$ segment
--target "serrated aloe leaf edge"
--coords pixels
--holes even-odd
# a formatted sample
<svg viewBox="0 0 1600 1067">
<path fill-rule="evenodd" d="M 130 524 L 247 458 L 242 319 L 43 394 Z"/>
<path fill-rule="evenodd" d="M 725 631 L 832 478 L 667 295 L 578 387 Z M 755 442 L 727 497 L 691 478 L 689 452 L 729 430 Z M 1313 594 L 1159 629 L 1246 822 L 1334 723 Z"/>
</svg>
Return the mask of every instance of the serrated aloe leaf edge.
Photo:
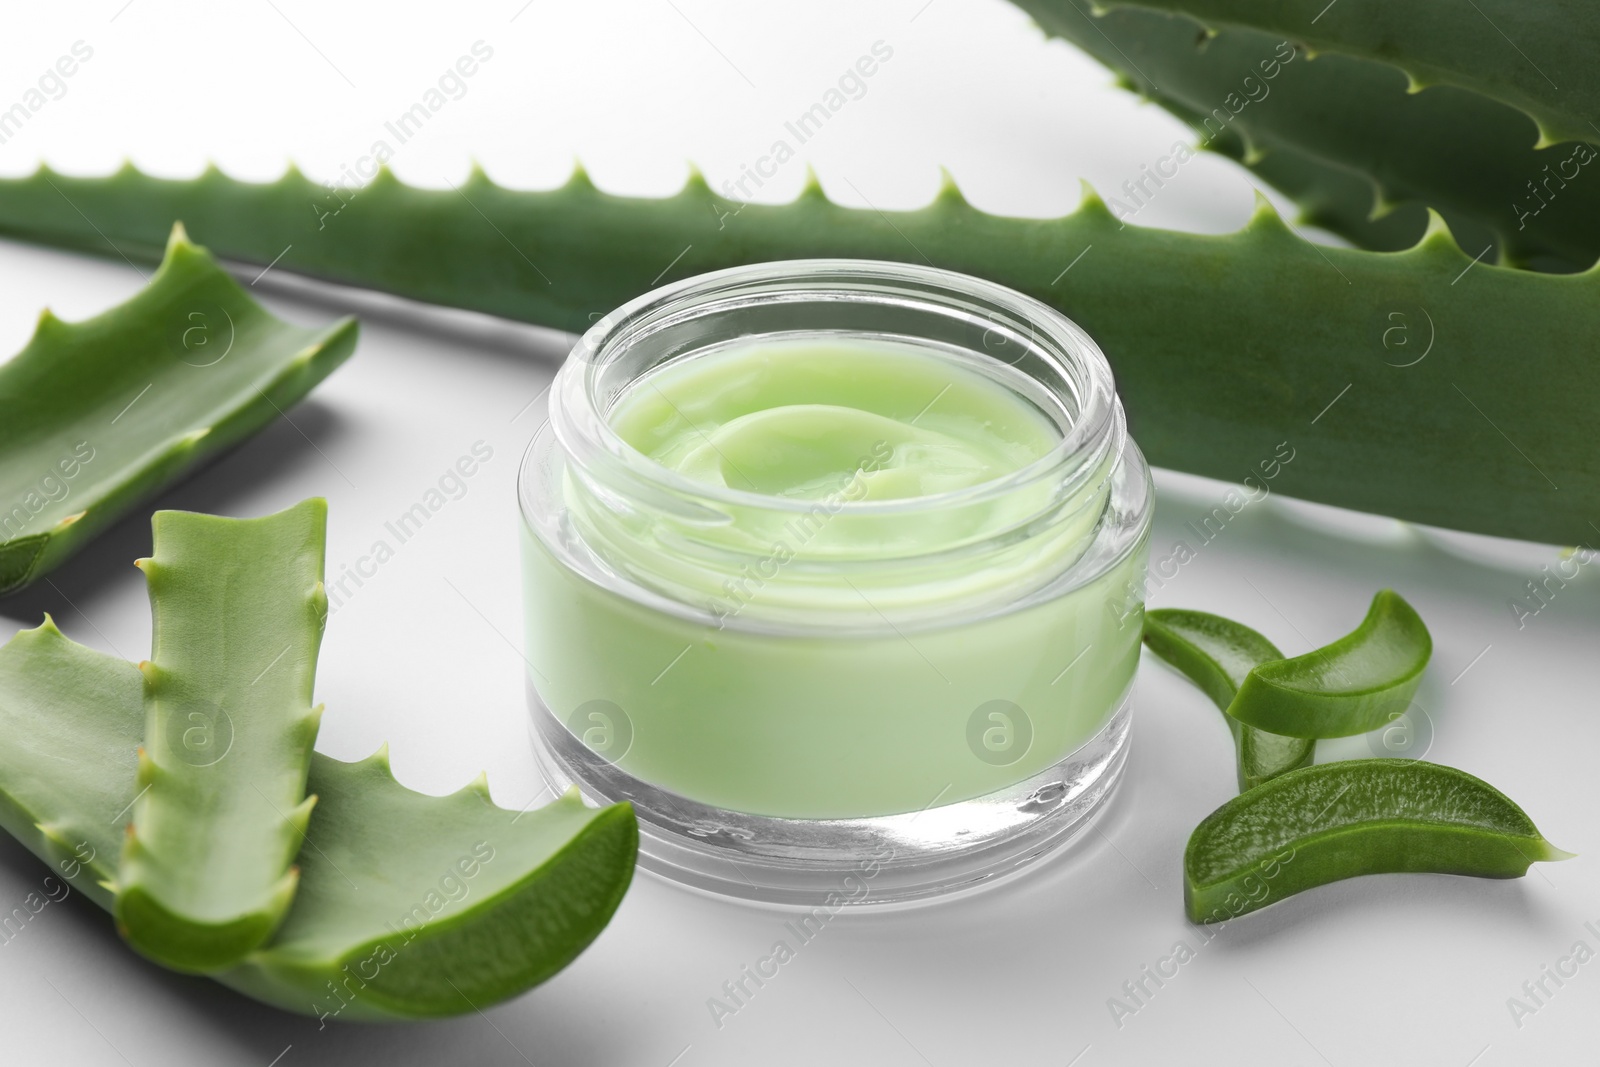
<svg viewBox="0 0 1600 1067">
<path fill-rule="evenodd" d="M 1527 116 L 1493 100 L 1450 86 L 1412 94 L 1403 71 L 1383 63 L 1337 55 L 1309 56 L 1293 43 L 1302 39 L 1233 25 L 1210 34 L 1189 17 L 1121 6 L 1094 17 L 1071 0 L 1015 0 L 1049 35 L 1062 37 L 1117 72 L 1126 86 L 1166 108 L 1195 129 L 1202 145 L 1235 158 L 1303 205 L 1306 220 L 1326 226 L 1365 248 L 1393 249 L 1407 229 L 1412 243 L 1421 231 L 1420 205 L 1430 205 L 1447 215 L 1460 243 L 1475 254 L 1499 246 L 1508 261 L 1572 271 L 1588 266 L 1600 255 L 1600 192 L 1579 178 L 1599 153 L 1587 143 L 1534 148 L 1535 130 Z M 1142 189 L 1113 192 L 1129 210 L 1160 193 L 1141 172 Z"/>
<path fill-rule="evenodd" d="M 1600 77 L 1590 60 L 1600 42 L 1600 24 L 1593 6 L 1581 0 L 1549 0 L 1533 5 L 1510 0 L 1479 0 L 1446 16 L 1437 4 L 1360 0 L 1338 4 L 1319 13 L 1281 0 L 1140 0 L 1136 6 L 1182 13 L 1212 28 L 1235 26 L 1253 27 L 1301 40 L 1316 50 L 1384 63 L 1401 69 L 1416 92 L 1437 85 L 1454 86 L 1524 111 L 1537 125 L 1541 143 L 1600 139 L 1591 119 L 1600 111 Z"/>
</svg>

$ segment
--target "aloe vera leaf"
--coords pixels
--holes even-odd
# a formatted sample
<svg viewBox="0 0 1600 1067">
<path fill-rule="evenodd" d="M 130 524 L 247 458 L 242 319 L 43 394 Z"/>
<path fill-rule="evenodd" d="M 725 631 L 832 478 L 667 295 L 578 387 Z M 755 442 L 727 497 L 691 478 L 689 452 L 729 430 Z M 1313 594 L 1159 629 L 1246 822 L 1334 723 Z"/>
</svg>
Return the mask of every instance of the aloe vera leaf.
<svg viewBox="0 0 1600 1067">
<path fill-rule="evenodd" d="M 295 893 L 299 872 L 292 867 L 316 798 L 305 796 L 306 775 L 322 712 L 310 700 L 327 604 L 323 584 L 327 509 L 325 500 L 314 497 L 272 516 L 238 519 L 161 510 L 153 516 L 154 556 L 138 562 L 148 581 L 153 620 L 152 659 L 142 665 L 146 719 L 136 802 L 122 855 L 115 913 L 120 933 L 137 951 L 172 969 L 203 973 L 229 967 L 266 941 L 282 920 Z"/>
<path fill-rule="evenodd" d="M 14 592 L 47 573 L 132 508 L 279 416 L 351 355 L 358 335 L 355 321 L 347 318 L 325 329 L 306 329 L 278 320 L 252 300 L 203 250 L 189 243 L 181 227 L 172 226 L 163 261 L 145 289 L 125 303 L 86 321 L 69 324 L 44 311 L 29 345 L 0 368 L 0 594 Z"/>
<path fill-rule="evenodd" d="M 1420 199 L 1387 204 L 1369 177 L 1287 147 L 1257 148 L 1226 132 L 1205 144 L 1205 149 L 1234 160 L 1294 201 L 1300 212 L 1297 221 L 1335 233 L 1361 248 L 1378 251 L 1403 251 L 1416 245 L 1429 225 L 1429 209 Z M 1502 236 L 1484 224 L 1447 206 L 1438 209 L 1460 247 L 1480 249 L 1503 244 Z M 1569 274 L 1582 266 L 1548 255 L 1542 248 L 1527 253 L 1522 264 Z M 1188 122 L 1181 108 L 1162 99 L 1161 106 Z"/>
<path fill-rule="evenodd" d="M 1195 827 L 1184 855 L 1186 912 L 1195 924 L 1227 921 L 1316 886 L 1366 874 L 1406 872 L 1459 874 L 1490 878 L 1522 877 L 1532 862 L 1566 859 L 1571 855 L 1550 845 L 1519 806 L 1482 780 L 1454 768 L 1405 758 L 1342 761 L 1294 770 L 1226 802 Z"/>
<path fill-rule="evenodd" d="M 1359 247 L 1381 251 L 1398 251 L 1413 247 L 1427 229 L 1427 208 L 1411 201 L 1377 215 L 1378 190 L 1370 178 L 1336 165 L 1325 163 L 1298 150 L 1277 145 L 1267 150 L 1249 143 L 1232 127 L 1215 132 L 1205 130 L 1201 113 L 1166 96 L 1149 91 L 1124 78 L 1123 87 L 1142 94 L 1196 130 L 1202 149 L 1229 158 L 1292 199 L 1300 210 L 1298 221 L 1342 236 Z M 1463 233 L 1460 216 L 1451 216 L 1446 218 L 1461 244 L 1479 248 Z"/>
<path fill-rule="evenodd" d="M 1431 86 L 1454 86 L 1521 110 L 1537 123 L 1541 141 L 1600 140 L 1600 132 L 1590 123 L 1600 112 L 1600 73 L 1594 69 L 1593 57 L 1600 45 L 1600 17 L 1585 0 L 1545 0 L 1537 5 L 1509 0 L 1476 0 L 1465 8 L 1431 2 L 1394 3 L 1383 0 L 1343 0 L 1325 7 L 1282 0 L 1140 0 L 1137 6 L 1179 12 L 1212 27 L 1249 27 L 1302 42 L 1319 53 L 1333 53 L 1391 65 L 1403 71 L 1414 91 Z"/>
<path fill-rule="evenodd" d="M 1159 609 L 1146 612 L 1142 640 L 1156 655 L 1191 679 L 1224 713 L 1250 671 L 1263 664 L 1283 658 L 1281 652 L 1258 631 L 1219 616 L 1203 612 L 1178 609 Z M 1224 714 L 1237 747 L 1237 775 L 1241 793 L 1290 770 L 1312 764 L 1316 741 L 1270 733 L 1248 725 L 1229 715 Z"/>
<path fill-rule="evenodd" d="M 455 1015 L 500 1002 L 546 980 L 570 963 L 606 926 L 630 883 L 637 849 L 637 823 L 627 803 L 596 810 L 585 806 L 575 790 L 525 815 L 494 806 L 483 778 L 447 797 L 429 797 L 403 789 L 393 780 L 384 751 L 358 764 L 343 764 L 317 756 L 311 782 L 321 798 L 309 831 L 296 903 L 272 944 L 220 979 L 247 994 L 284 1008 L 351 1019 Z"/>
<path fill-rule="evenodd" d="M 1229 480 L 1242 478 L 1284 441 L 1296 450 L 1274 486 L 1291 496 L 1443 526 L 1559 544 L 1582 544 L 1592 537 L 1590 500 L 1600 498 L 1600 463 L 1589 431 L 1600 374 L 1591 353 L 1600 325 L 1600 280 L 1595 274 L 1547 275 L 1474 263 L 1437 223 L 1411 251 L 1384 254 L 1309 245 L 1264 206 L 1241 232 L 1219 237 L 1122 225 L 1092 196 L 1069 216 L 1048 221 L 997 217 L 972 209 L 951 186 L 923 210 L 886 212 L 833 205 L 814 185 L 789 205 L 740 204 L 712 193 L 697 175 L 672 198 L 629 198 L 600 193 L 580 174 L 556 191 L 528 192 L 497 188 L 479 172 L 454 191 L 404 188 L 387 172 L 353 193 L 323 232 L 311 206 L 331 194 L 294 172 L 270 184 L 237 183 L 214 171 L 190 182 L 152 179 L 127 168 L 107 178 L 67 178 L 46 172 L 0 183 L 0 233 L 105 251 L 105 235 L 131 256 L 179 216 L 229 258 L 265 262 L 342 282 L 572 330 L 665 281 L 742 263 L 823 256 L 926 262 L 997 281 L 1060 308 L 1095 336 L 1114 366 L 1135 438 L 1155 464 Z M 1399 330 L 1411 338 L 1402 368 L 1388 343 Z"/>
<path fill-rule="evenodd" d="M 416 793 L 395 782 L 383 750 L 366 760 L 351 764 L 313 753 L 307 787 L 319 796 L 299 858 L 300 888 L 275 938 L 235 967 L 210 977 L 249 996 L 291 1011 L 346 1020 L 402 1019 L 463 1014 L 519 994 L 568 965 L 604 928 L 630 885 L 637 845 L 637 824 L 627 803 L 591 810 L 573 792 L 544 807 L 520 813 L 493 806 L 481 780 L 445 798 Z M 131 664 L 71 642 L 49 620 L 0 647 L 0 774 L 0 825 L 102 907 L 111 910 L 124 822 L 138 789 L 136 752 L 146 725 L 140 672 Z"/>
<path fill-rule="evenodd" d="M 0 826 L 107 911 L 113 906 L 116 869 L 134 793 L 138 747 L 143 731 L 143 679 L 134 666 L 67 640 L 48 614 L 38 628 L 19 632 L 0 649 L 0 798 Z"/>
<path fill-rule="evenodd" d="M 1247 143 L 1246 158 L 1287 151 L 1367 177 L 1376 193 L 1369 210 L 1375 214 L 1410 201 L 1445 211 L 1453 224 L 1468 218 L 1491 237 L 1457 231 L 1458 240 L 1476 254 L 1493 241 L 1513 263 L 1535 261 L 1567 272 L 1588 267 L 1600 256 L 1600 184 L 1583 180 L 1596 151 L 1570 145 L 1536 150 L 1528 117 L 1495 102 L 1452 87 L 1410 94 L 1403 73 L 1382 64 L 1335 55 L 1310 60 L 1302 54 L 1282 63 L 1284 37 L 1232 27 L 1210 36 L 1191 19 L 1135 8 L 1118 8 L 1093 19 L 1071 0 L 1017 0 L 1048 33 L 1065 38 L 1123 76 L 1134 87 L 1207 135 L 1232 136 Z M 1372 247 L 1355 227 L 1334 227 L 1357 243 Z M 1267 79 L 1259 66 L 1265 61 L 1277 74 Z"/>
<path fill-rule="evenodd" d="M 1421 618 L 1403 598 L 1389 589 L 1377 592 L 1361 625 L 1339 640 L 1300 656 L 1263 663 L 1251 669 L 1226 709 L 1226 714 L 1258 729 L 1300 738 L 1334 738 L 1366 733 L 1391 721 L 1409 706 L 1432 652 L 1431 636 Z"/>
<path fill-rule="evenodd" d="M 1074 40 L 1058 33 L 1115 71 L 1119 86 L 1157 104 L 1196 131 L 1199 148 L 1231 159 L 1292 199 L 1300 210 L 1298 221 L 1336 234 L 1363 248 L 1379 251 L 1400 251 L 1414 246 L 1428 228 L 1427 206 L 1420 200 L 1389 200 L 1371 176 L 1336 162 L 1328 162 L 1274 137 L 1271 146 L 1248 141 L 1234 124 L 1205 123 L 1206 114 L 1157 89 L 1147 78 L 1135 81 L 1126 53 L 1119 51 L 1106 35 L 1090 33 Z M 1461 247 L 1478 249 L 1503 243 L 1501 234 L 1449 207 L 1439 208 Z M 1578 267 L 1563 260 L 1539 260 L 1550 268 L 1569 273 Z M 1129 46 L 1138 49 L 1151 34 L 1142 32 Z M 1191 60 L 1197 66 L 1207 61 L 1203 54 Z M 1172 22 L 1167 16 L 1145 16 Z"/>
</svg>

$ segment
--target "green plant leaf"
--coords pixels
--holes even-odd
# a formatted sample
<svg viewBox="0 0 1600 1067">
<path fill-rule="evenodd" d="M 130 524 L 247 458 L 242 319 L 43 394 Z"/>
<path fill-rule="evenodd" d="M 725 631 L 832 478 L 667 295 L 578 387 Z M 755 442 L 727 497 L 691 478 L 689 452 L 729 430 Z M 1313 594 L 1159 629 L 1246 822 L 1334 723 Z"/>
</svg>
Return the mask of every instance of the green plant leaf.
<svg viewBox="0 0 1600 1067">
<path fill-rule="evenodd" d="M 143 732 L 143 680 L 135 666 L 75 644 L 63 636 L 49 615 L 37 629 L 20 631 L 0 649 L 0 726 L 6 740 L 0 747 L 0 825 L 105 910 L 112 909 L 117 865 L 136 789 L 137 751 Z"/>
<path fill-rule="evenodd" d="M 1571 855 L 1551 846 L 1517 804 L 1481 780 L 1451 767 L 1405 759 L 1367 759 L 1336 762 L 1292 771 L 1228 801 L 1201 822 L 1190 837 L 1184 858 L 1186 911 L 1192 923 L 1224 922 L 1308 889 L 1339 880 L 1373 873 L 1428 872 L 1503 878 L 1522 877 L 1532 862 L 1565 859 Z"/>
<path fill-rule="evenodd" d="M 1161 104 L 1195 129 L 1203 145 L 1236 158 L 1303 204 L 1308 217 L 1364 247 L 1392 249 L 1406 226 L 1414 242 L 1423 204 L 1444 212 L 1461 244 L 1475 255 L 1498 246 L 1509 260 L 1568 272 L 1590 267 L 1600 255 L 1600 182 L 1584 179 L 1600 154 L 1585 144 L 1534 149 L 1535 132 L 1526 115 L 1468 91 L 1447 87 L 1409 94 L 1403 72 L 1383 64 L 1336 54 L 1309 58 L 1289 44 L 1296 36 L 1229 26 L 1211 36 L 1193 19 L 1123 6 L 1093 18 L 1072 0 L 1016 0 L 1050 35 L 1061 36 L 1119 73 L 1129 87 Z M 1353 177 L 1366 188 L 1351 188 L 1340 174 Z M 1390 213 L 1409 205 L 1399 221 Z"/>
<path fill-rule="evenodd" d="M 1298 657 L 1264 662 L 1249 671 L 1226 710 L 1228 715 L 1248 725 L 1282 735 L 1303 738 L 1336 738 L 1364 733 L 1387 724 L 1406 710 L 1431 656 L 1432 644 L 1426 625 L 1406 601 L 1391 590 L 1382 590 L 1375 596 L 1365 618 L 1355 630 L 1336 641 Z"/>
<path fill-rule="evenodd" d="M 273 942 L 219 980 L 279 1007 L 348 1019 L 459 1015 L 515 996 L 557 973 L 587 947 L 609 921 L 630 883 L 637 849 L 637 823 L 627 803 L 596 810 L 585 806 L 574 790 L 543 807 L 522 814 L 494 806 L 482 779 L 447 797 L 429 797 L 405 789 L 393 780 L 385 752 L 353 765 L 314 756 L 310 785 L 320 797 L 300 859 L 301 881 L 295 904 Z"/>
<path fill-rule="evenodd" d="M 1238 783 L 1242 793 L 1287 771 L 1312 764 L 1316 741 L 1258 730 L 1225 713 L 1247 676 L 1258 666 L 1283 658 L 1281 652 L 1257 631 L 1222 617 L 1204 612 L 1176 609 L 1159 609 L 1146 612 L 1142 639 L 1151 650 L 1190 679 L 1222 710 L 1236 743 Z"/>
<path fill-rule="evenodd" d="M 67 324 L 45 311 L 28 346 L 0 368 L 0 595 L 20 589 L 48 572 L 132 508 L 278 417 L 345 360 L 354 349 L 358 326 L 350 318 L 318 331 L 281 322 L 257 304 L 201 249 L 189 243 L 181 227 L 173 226 L 163 262 L 145 289 L 124 304 L 83 322 Z"/>
<path fill-rule="evenodd" d="M 1165 109 L 1198 131 L 1202 149 L 1230 158 L 1293 200 L 1300 210 L 1299 222 L 1320 227 L 1363 248 L 1380 251 L 1400 251 L 1414 246 L 1428 228 L 1428 213 L 1421 203 L 1409 202 L 1377 215 L 1378 191 L 1371 178 L 1291 148 L 1276 146 L 1268 150 L 1248 143 L 1233 126 L 1211 134 L 1204 129 L 1201 114 L 1168 97 L 1146 93 Z M 1483 247 L 1477 236 L 1495 239 L 1494 235 L 1453 214 L 1446 216 L 1452 232 L 1464 246 Z"/>
<path fill-rule="evenodd" d="M 1600 110 L 1600 76 L 1591 60 L 1600 46 L 1600 18 L 1585 0 L 1545 0 L 1537 5 L 1506 0 L 1476 0 L 1462 7 L 1423 3 L 1387 3 L 1382 0 L 1343 0 L 1325 7 L 1282 0 L 1140 0 L 1137 6 L 1179 12 L 1209 27 L 1250 27 L 1306 44 L 1319 53 L 1335 53 L 1391 65 L 1403 71 L 1414 91 L 1435 85 L 1454 86 L 1519 109 L 1536 121 L 1542 141 L 1600 140 L 1600 132 L 1591 123 Z"/>
<path fill-rule="evenodd" d="M 435 1017 L 471 1012 L 523 992 L 571 962 L 606 925 L 630 884 L 638 832 L 629 804 L 590 810 L 572 793 L 545 807 L 520 813 L 493 806 L 482 780 L 444 798 L 417 794 L 396 783 L 383 751 L 357 764 L 313 754 L 307 787 L 320 798 L 307 827 L 295 900 L 273 939 L 234 968 L 213 976 L 227 986 L 287 1010 L 342 1020 Z M 111 908 L 124 822 L 136 796 L 137 750 L 145 726 L 141 674 L 133 665 L 72 643 L 47 619 L 40 628 L 20 633 L 0 650 L 0 785 L 0 825 L 102 907 Z"/>
<path fill-rule="evenodd" d="M 742 263 L 823 256 L 926 262 L 1000 282 L 1059 308 L 1091 332 L 1112 362 L 1135 439 L 1154 464 L 1238 482 L 1283 446 L 1296 457 L 1277 474 L 1273 490 L 1334 505 L 1483 533 L 1562 544 L 1583 544 L 1593 537 L 1591 501 L 1600 497 L 1600 461 L 1589 430 L 1600 373 L 1591 351 L 1600 327 L 1600 276 L 1536 274 L 1473 261 L 1437 222 L 1414 249 L 1390 254 L 1321 247 L 1303 242 L 1267 207 L 1235 235 L 1192 235 L 1119 224 L 1094 197 L 1064 219 L 1031 220 L 994 217 L 970 208 L 950 186 L 923 210 L 892 212 L 839 207 L 813 186 L 789 205 L 741 204 L 714 193 L 696 176 L 673 198 L 627 198 L 600 193 L 580 174 L 560 189 L 530 193 L 496 187 L 478 172 L 455 190 L 411 190 L 383 171 L 369 187 L 347 192 L 338 215 L 320 218 L 311 208 L 332 194 L 294 172 L 268 185 L 237 183 L 212 170 L 194 181 L 162 181 L 127 170 L 102 178 L 69 178 L 48 172 L 0 183 L 0 232 L 83 248 L 137 254 L 179 216 L 229 258 L 259 262 L 356 285 L 576 331 L 661 282 Z"/>
<path fill-rule="evenodd" d="M 327 506 L 314 497 L 264 519 L 235 519 L 170 510 L 153 515 L 154 556 L 138 562 L 148 582 L 153 618 L 152 661 L 139 665 L 145 682 L 146 720 L 134 814 L 122 854 L 115 912 L 119 931 L 136 950 L 171 969 L 204 973 L 232 966 L 273 934 L 293 899 L 299 871 L 289 866 L 299 851 L 316 797 L 305 797 L 306 774 L 322 711 L 309 703 L 328 602 L 323 587 Z"/>
</svg>

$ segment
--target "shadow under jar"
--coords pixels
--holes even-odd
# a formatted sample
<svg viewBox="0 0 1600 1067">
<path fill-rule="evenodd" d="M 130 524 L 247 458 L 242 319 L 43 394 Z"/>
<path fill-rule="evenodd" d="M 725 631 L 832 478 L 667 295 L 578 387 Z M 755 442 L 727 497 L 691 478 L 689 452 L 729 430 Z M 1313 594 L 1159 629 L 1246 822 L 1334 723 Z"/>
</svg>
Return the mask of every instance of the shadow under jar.
<svg viewBox="0 0 1600 1067">
<path fill-rule="evenodd" d="M 1106 359 L 1083 331 L 1046 305 L 985 281 L 934 269 L 865 261 L 815 260 L 753 265 L 692 278 L 649 293 L 600 320 L 579 342 L 552 384 L 549 420 L 532 441 L 520 472 L 529 695 L 536 751 L 547 778 L 598 801 L 632 800 L 641 822 L 641 866 L 696 887 L 755 899 L 812 906 L 907 901 L 995 880 L 1068 840 L 1108 798 L 1126 759 L 1128 693 L 1138 660 L 1151 499 L 1148 466 L 1129 437 Z"/>
</svg>

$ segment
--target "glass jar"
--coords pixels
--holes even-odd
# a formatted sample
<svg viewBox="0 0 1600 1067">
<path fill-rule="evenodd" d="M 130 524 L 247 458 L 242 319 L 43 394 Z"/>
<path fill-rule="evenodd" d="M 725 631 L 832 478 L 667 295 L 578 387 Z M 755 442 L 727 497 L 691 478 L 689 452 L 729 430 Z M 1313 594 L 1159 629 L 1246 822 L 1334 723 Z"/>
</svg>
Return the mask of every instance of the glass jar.
<svg viewBox="0 0 1600 1067">
<path fill-rule="evenodd" d="M 536 750 L 548 779 L 602 802 L 631 800 L 641 821 L 640 865 L 701 888 L 774 902 L 837 905 L 912 899 L 996 879 L 1070 838 L 1110 794 L 1126 758 L 1128 693 L 1138 660 L 1152 495 L 1147 465 L 1129 437 L 1106 359 L 1083 330 L 1049 307 L 998 285 L 930 267 L 815 259 L 742 267 L 684 280 L 645 295 L 598 321 L 580 340 L 552 384 L 549 419 L 532 441 L 520 472 L 529 697 Z M 612 425 L 620 404 L 665 375 L 730 347 L 799 341 L 889 346 L 953 380 L 976 374 L 1051 424 L 1053 445 L 1039 457 L 997 477 L 944 492 L 887 499 L 860 498 L 846 485 L 822 499 L 798 499 L 693 479 L 629 446 Z M 862 448 L 860 475 L 885 446 Z"/>
</svg>

